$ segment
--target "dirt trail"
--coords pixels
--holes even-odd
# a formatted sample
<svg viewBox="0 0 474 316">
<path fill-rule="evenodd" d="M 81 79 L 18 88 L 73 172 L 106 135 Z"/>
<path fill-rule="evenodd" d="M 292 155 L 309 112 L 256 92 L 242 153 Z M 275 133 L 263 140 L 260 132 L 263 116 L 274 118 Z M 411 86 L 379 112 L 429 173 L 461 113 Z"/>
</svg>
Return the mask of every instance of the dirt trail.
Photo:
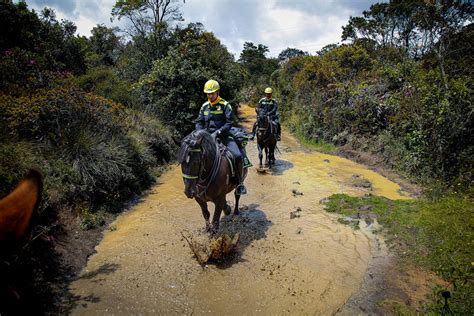
<svg viewBox="0 0 474 316">
<path fill-rule="evenodd" d="M 174 166 L 160 178 L 158 183 L 147 196 L 128 212 L 118 217 L 104 237 L 82 273 L 70 288 L 75 300 L 73 314 L 268 314 L 310 314 L 327 315 L 336 313 L 359 290 L 372 258 L 380 254 L 379 242 L 370 231 L 371 226 L 355 230 L 337 222 L 337 217 L 324 211 L 320 200 L 334 193 L 344 193 L 355 195 L 370 193 L 391 198 L 409 198 L 400 194 L 400 186 L 362 166 L 342 158 L 321 154 L 304 148 L 292 137 L 284 134 L 274 173 L 259 174 L 252 168 L 246 181 L 249 194 L 241 198 L 242 214 L 234 219 L 222 218 L 221 230 L 233 232 L 237 229 L 242 234 L 235 253 L 227 262 L 201 267 L 193 257 L 191 250 L 181 236 L 181 231 L 194 232 L 202 230 L 204 221 L 197 203 L 186 198 L 183 192 L 183 184 L 179 166 Z M 250 142 L 248 148 L 249 158 L 256 166 L 258 162 L 255 142 Z M 243 107 L 241 111 L 248 124 L 254 120 L 252 108 Z M 372 188 L 354 185 L 355 178 L 365 178 L 371 182 Z M 233 204 L 233 195 L 229 195 L 228 200 Z M 290 219 L 291 211 L 295 216 Z"/>
</svg>

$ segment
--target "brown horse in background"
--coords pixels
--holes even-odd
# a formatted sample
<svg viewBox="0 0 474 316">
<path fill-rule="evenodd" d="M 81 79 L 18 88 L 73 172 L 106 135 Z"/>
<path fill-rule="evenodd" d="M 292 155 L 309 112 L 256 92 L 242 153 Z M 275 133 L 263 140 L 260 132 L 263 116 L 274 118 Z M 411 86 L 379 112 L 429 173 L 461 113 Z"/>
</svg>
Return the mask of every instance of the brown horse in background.
<svg viewBox="0 0 474 316">
<path fill-rule="evenodd" d="M 270 116 L 263 112 L 259 112 L 257 116 L 257 144 L 259 160 L 259 168 L 263 169 L 262 162 L 263 155 L 262 150 L 266 151 L 265 152 L 265 167 L 271 168 L 275 163 L 275 158 L 274 154 L 277 143 L 277 128 L 270 118 Z"/>
<path fill-rule="evenodd" d="M 184 192 L 188 198 L 194 198 L 200 206 L 204 217 L 207 230 L 213 233 L 217 232 L 222 210 L 227 216 L 232 211 L 226 200 L 226 194 L 235 189 L 239 183 L 235 174 L 234 167 L 231 163 L 232 159 L 230 154 L 223 145 L 219 143 L 205 130 L 199 130 L 191 133 L 183 139 L 178 156 L 178 160 L 181 165 L 185 187 Z M 210 214 L 208 210 L 207 202 L 213 202 L 215 206 L 213 218 L 211 223 L 209 222 Z M 238 208 L 240 196 L 234 192 L 235 199 L 234 216 L 239 214 Z M 247 174 L 247 169 L 244 169 L 243 178 L 244 180 Z"/>
<path fill-rule="evenodd" d="M 42 191 L 43 185 L 42 176 L 39 171 L 32 169 L 10 194 L 0 200 L 0 245 L 9 246 L 20 241 L 27 231 L 34 213 L 36 212 L 41 200 Z"/>
</svg>

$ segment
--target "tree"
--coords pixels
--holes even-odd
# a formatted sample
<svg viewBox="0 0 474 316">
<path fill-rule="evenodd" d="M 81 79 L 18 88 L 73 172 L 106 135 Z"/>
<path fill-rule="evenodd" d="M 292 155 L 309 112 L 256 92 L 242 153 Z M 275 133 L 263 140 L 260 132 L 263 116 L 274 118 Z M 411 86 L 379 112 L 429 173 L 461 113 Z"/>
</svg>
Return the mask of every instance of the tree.
<svg viewBox="0 0 474 316">
<path fill-rule="evenodd" d="M 435 54 L 445 89 L 448 90 L 448 87 L 445 69 L 445 57 L 451 53 L 452 39 L 456 38 L 456 34 L 460 33 L 468 23 L 473 23 L 474 9 L 472 4 L 467 1 L 455 0 L 447 0 L 447 1 L 428 3 L 425 8 L 417 17 L 417 21 L 420 31 L 424 33 L 424 36 L 428 45 Z"/>
<path fill-rule="evenodd" d="M 127 48 L 132 57 L 129 59 L 131 67 L 137 69 L 149 69 L 154 60 L 165 57 L 169 49 L 173 44 L 171 37 L 170 25 L 176 21 L 181 21 L 182 17 L 178 0 L 117 0 L 112 10 L 112 18 L 127 19 L 130 23 L 130 27 L 124 31 L 133 40 Z M 139 73 L 141 76 L 144 72 Z"/>
<path fill-rule="evenodd" d="M 371 6 L 369 10 L 363 12 L 363 17 L 351 17 L 348 24 L 343 27 L 342 40 L 349 40 L 356 42 L 361 39 L 368 40 L 375 43 L 380 47 L 395 46 L 404 48 L 407 53 L 415 58 L 419 58 L 431 50 L 436 46 L 441 60 L 447 47 L 450 36 L 458 32 L 468 23 L 472 23 L 474 11 L 473 6 L 468 1 L 458 0 L 433 1 L 413 0 L 394 0 L 387 3 L 377 3 Z"/>
<path fill-rule="evenodd" d="M 109 28 L 103 25 L 98 25 L 91 30 L 92 35 L 89 40 L 91 49 L 94 55 L 90 58 L 96 59 L 99 64 L 109 66 L 113 66 L 117 58 L 116 54 L 119 47 L 120 42 L 120 38 L 115 33 L 117 30 L 117 28 Z"/>
<path fill-rule="evenodd" d="M 308 55 L 308 53 L 296 48 L 287 48 L 281 52 L 278 56 L 278 59 L 283 62 L 288 60 L 294 57 Z"/>
<path fill-rule="evenodd" d="M 205 100 L 205 96 L 202 90 L 205 82 L 211 78 L 217 80 L 221 86 L 221 96 L 235 106 L 237 92 L 242 84 L 242 73 L 238 64 L 234 61 L 233 57 L 212 33 L 204 32 L 201 24 L 190 24 L 187 28 L 176 31 L 175 36 L 179 44 L 170 49 L 166 57 L 156 60 L 148 73 L 141 77 L 140 81 L 134 86 L 136 95 L 140 98 L 140 103 L 147 113 L 154 114 L 167 124 L 175 128 L 180 137 L 194 129 L 194 123 L 200 107 Z"/>
</svg>

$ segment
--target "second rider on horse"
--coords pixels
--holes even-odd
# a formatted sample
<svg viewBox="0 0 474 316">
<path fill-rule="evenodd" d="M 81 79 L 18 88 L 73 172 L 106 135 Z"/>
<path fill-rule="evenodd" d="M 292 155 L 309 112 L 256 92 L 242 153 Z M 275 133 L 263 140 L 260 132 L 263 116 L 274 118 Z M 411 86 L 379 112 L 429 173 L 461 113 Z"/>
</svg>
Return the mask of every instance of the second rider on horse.
<svg viewBox="0 0 474 316">
<path fill-rule="evenodd" d="M 243 168 L 251 166 L 246 156 L 245 150 L 239 147 L 233 137 L 230 131 L 233 123 L 233 113 L 231 105 L 219 96 L 220 87 L 218 82 L 214 80 L 210 80 L 205 83 L 204 91 L 207 95 L 208 101 L 203 104 L 200 110 L 195 126 L 196 130 L 200 130 L 204 129 L 211 134 L 216 139 L 220 139 L 232 154 L 236 163 L 236 176 L 237 174 L 239 184 L 236 189 L 236 194 L 240 195 L 248 193 L 243 183 Z"/>
<path fill-rule="evenodd" d="M 271 121 L 275 122 L 277 127 L 277 141 L 281 141 L 281 130 L 279 117 L 277 101 L 272 97 L 272 88 L 268 87 L 264 91 L 266 96 L 260 100 L 256 108 L 257 115 L 261 114 L 260 113 L 269 115 Z M 256 122 L 255 122 L 252 129 L 252 134 L 250 140 L 254 139 L 256 132 Z"/>
</svg>

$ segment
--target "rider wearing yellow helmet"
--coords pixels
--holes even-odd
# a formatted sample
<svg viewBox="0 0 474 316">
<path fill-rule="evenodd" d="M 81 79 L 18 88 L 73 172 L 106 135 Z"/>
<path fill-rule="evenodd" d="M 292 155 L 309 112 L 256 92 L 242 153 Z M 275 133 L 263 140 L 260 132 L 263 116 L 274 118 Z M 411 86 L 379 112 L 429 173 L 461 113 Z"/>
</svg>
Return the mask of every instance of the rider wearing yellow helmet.
<svg viewBox="0 0 474 316">
<path fill-rule="evenodd" d="M 233 122 L 233 112 L 230 104 L 219 96 L 220 84 L 215 80 L 208 80 L 204 86 L 204 91 L 207 95 L 208 101 L 203 104 L 200 110 L 198 118 L 195 126 L 196 130 L 204 129 L 210 133 L 216 138 L 219 138 L 233 155 L 236 161 L 237 173 L 239 184 L 236 189 L 236 194 L 240 195 L 248 193 L 243 183 L 243 168 L 251 165 L 246 156 L 245 150 L 241 150 L 233 138 L 230 132 Z M 249 164 L 244 164 L 245 160 Z"/>
<path fill-rule="evenodd" d="M 260 99 L 258 104 L 256 108 L 257 116 L 261 112 L 265 113 L 269 115 L 271 120 L 277 124 L 277 140 L 280 141 L 281 139 L 281 132 L 280 121 L 279 117 L 277 101 L 272 97 L 273 90 L 269 86 L 264 90 L 265 94 L 265 97 Z M 252 140 L 254 139 L 256 131 L 256 122 L 255 122 L 252 129 L 252 134 L 250 138 Z"/>
</svg>

